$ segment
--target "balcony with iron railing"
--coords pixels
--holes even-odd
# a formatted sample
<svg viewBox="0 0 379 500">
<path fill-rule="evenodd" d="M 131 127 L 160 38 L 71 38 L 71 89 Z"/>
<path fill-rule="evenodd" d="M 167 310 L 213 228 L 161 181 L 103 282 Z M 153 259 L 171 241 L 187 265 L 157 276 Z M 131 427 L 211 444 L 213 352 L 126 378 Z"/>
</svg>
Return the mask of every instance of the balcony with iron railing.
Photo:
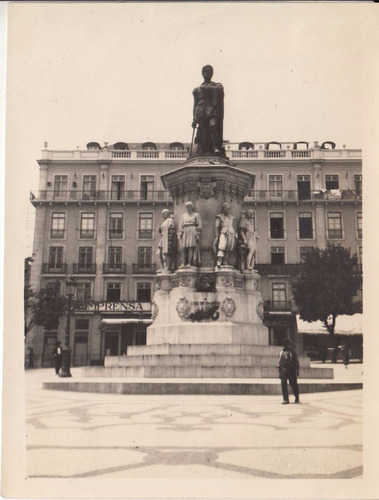
<svg viewBox="0 0 379 500">
<path fill-rule="evenodd" d="M 314 201 L 318 200 L 323 201 L 358 201 L 362 199 L 362 191 L 357 191 L 348 189 L 346 190 L 310 190 L 306 191 L 300 190 L 251 190 L 245 200 L 246 201 L 262 202 L 265 201 L 275 202 L 276 201 L 281 202 L 286 201 L 284 202 Z"/>
<path fill-rule="evenodd" d="M 155 274 L 156 272 L 156 264 L 154 263 L 133 263 L 133 273 L 136 274 Z"/>
<path fill-rule="evenodd" d="M 108 263 L 104 263 L 103 266 L 103 274 L 126 274 L 127 270 L 127 265 L 124 263 L 114 263 L 110 264 Z"/>
<path fill-rule="evenodd" d="M 88 192 L 73 189 L 71 190 L 62 190 L 58 192 L 53 190 L 40 190 L 38 196 L 31 192 L 30 197 L 31 202 L 51 201 L 62 202 L 60 201 L 83 202 L 103 201 L 140 202 L 168 202 L 172 201 L 172 198 L 167 190 L 149 191 L 133 190 L 117 191 L 119 192 L 104 190 L 96 190 Z"/>
<path fill-rule="evenodd" d="M 76 274 L 96 274 L 96 264 L 90 263 L 74 263 L 73 266 L 73 273 Z"/>
<path fill-rule="evenodd" d="M 300 264 L 273 264 L 270 263 L 266 264 L 255 264 L 255 268 L 261 276 L 274 275 L 288 276 L 297 275 L 300 273 Z"/>
<path fill-rule="evenodd" d="M 67 263 L 59 263 L 61 264 L 53 263 L 45 263 L 43 264 L 42 265 L 42 274 L 66 274 L 67 267 Z"/>
<path fill-rule="evenodd" d="M 63 239 L 65 238 L 66 230 L 64 229 L 52 229 L 49 231 L 49 235 L 50 239 Z"/>
<path fill-rule="evenodd" d="M 272 312 L 281 312 L 285 313 L 292 312 L 292 302 L 290 301 L 277 301 L 273 300 L 275 301 L 264 301 L 264 310 L 269 313 Z"/>
<path fill-rule="evenodd" d="M 146 192 L 144 191 L 122 191 L 116 193 L 112 191 L 94 191 L 90 193 L 86 193 L 76 190 L 72 190 L 62 191 L 58 194 L 50 190 L 39 191 L 38 197 L 30 191 L 30 202 L 35 203 L 45 201 L 49 202 L 53 201 L 58 202 L 97 202 L 101 201 L 114 202 L 171 202 L 172 198 L 167 190 Z M 263 202 L 267 201 L 276 202 L 323 201 L 358 201 L 362 200 L 362 191 L 352 190 L 311 190 L 307 191 L 301 190 L 262 190 L 252 189 L 244 201 Z"/>
</svg>

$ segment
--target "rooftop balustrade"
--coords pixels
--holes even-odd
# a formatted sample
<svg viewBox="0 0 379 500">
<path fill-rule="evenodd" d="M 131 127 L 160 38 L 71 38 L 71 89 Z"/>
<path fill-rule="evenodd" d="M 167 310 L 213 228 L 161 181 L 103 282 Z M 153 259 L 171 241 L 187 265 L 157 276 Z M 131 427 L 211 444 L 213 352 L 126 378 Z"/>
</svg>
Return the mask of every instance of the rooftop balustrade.
<svg viewBox="0 0 379 500">
<path fill-rule="evenodd" d="M 232 159 L 248 160 L 253 159 L 265 160 L 280 159 L 300 160 L 313 158 L 328 159 L 356 159 L 361 158 L 362 154 L 361 149 L 349 149 L 345 148 L 341 149 L 323 148 L 299 148 L 296 143 L 276 143 L 275 149 L 267 148 L 267 143 L 251 143 L 250 149 L 240 149 L 240 143 L 226 142 L 225 147 L 226 155 Z M 74 160 L 85 161 L 96 160 L 135 161 L 139 162 L 149 160 L 168 161 L 183 161 L 189 157 L 189 145 L 182 149 L 126 149 L 124 150 L 103 148 L 105 149 L 75 150 L 43 150 L 41 160 Z"/>
</svg>

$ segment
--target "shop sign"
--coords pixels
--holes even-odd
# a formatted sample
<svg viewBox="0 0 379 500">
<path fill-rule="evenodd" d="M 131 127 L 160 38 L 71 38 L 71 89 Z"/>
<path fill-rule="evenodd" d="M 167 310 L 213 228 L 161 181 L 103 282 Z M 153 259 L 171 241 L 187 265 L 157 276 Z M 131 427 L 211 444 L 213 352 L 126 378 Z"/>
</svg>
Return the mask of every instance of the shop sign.
<svg viewBox="0 0 379 500">
<path fill-rule="evenodd" d="M 123 301 L 118 302 L 102 301 L 89 301 L 87 302 L 83 302 L 75 305 L 75 310 L 82 312 L 147 312 L 151 311 L 151 302 Z"/>
</svg>

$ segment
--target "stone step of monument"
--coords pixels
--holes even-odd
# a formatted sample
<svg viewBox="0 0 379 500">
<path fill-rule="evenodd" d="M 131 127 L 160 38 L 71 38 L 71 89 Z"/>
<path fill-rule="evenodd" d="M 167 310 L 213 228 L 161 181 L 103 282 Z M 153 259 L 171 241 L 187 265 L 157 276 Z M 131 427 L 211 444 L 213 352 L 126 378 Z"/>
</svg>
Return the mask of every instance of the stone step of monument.
<svg viewBox="0 0 379 500">
<path fill-rule="evenodd" d="M 104 363 L 104 367 L 117 366 L 207 366 L 239 366 L 243 367 L 264 366 L 277 366 L 278 355 L 267 356 L 269 355 L 221 355 L 217 354 L 197 355 L 186 355 L 182 354 L 172 355 L 164 355 L 140 355 L 116 357 L 106 357 Z M 301 360 L 301 366 L 307 366 L 307 364 Z"/>
<path fill-rule="evenodd" d="M 105 379 L 97 380 L 77 380 L 69 378 L 62 378 L 52 381 L 43 382 L 43 389 L 79 392 L 130 395 L 224 395 L 232 396 L 239 395 L 276 395 L 281 401 L 281 387 L 279 379 L 245 380 L 230 380 L 226 379 L 220 380 L 215 379 L 211 381 L 198 379 L 177 380 L 137 379 L 122 380 L 118 379 L 109 380 Z M 299 384 L 300 400 L 303 394 L 311 394 L 332 391 L 361 390 L 364 385 L 360 382 L 340 382 L 332 380 L 300 380 Z"/>
<path fill-rule="evenodd" d="M 278 378 L 278 370 L 276 366 L 224 366 L 111 366 L 105 367 L 91 366 L 83 367 L 83 377 L 111 377 L 164 378 L 259 378 Z M 301 369 L 300 378 L 324 379 L 333 378 L 333 369 L 305 367 Z"/>
<path fill-rule="evenodd" d="M 278 356 L 263 356 L 251 355 L 247 356 L 235 355 L 179 355 L 144 355 L 140 356 L 136 355 L 132 356 L 116 357 L 118 358 L 110 357 L 106 358 L 104 364 L 106 367 L 111 366 L 245 366 L 249 367 L 254 366 L 260 366 L 275 365 Z"/>
<path fill-rule="evenodd" d="M 178 354 L 185 355 L 217 355 L 271 355 L 277 357 L 281 349 L 280 346 L 244 344 L 209 344 L 157 344 L 149 345 L 127 346 L 127 356 L 142 355 Z"/>
</svg>

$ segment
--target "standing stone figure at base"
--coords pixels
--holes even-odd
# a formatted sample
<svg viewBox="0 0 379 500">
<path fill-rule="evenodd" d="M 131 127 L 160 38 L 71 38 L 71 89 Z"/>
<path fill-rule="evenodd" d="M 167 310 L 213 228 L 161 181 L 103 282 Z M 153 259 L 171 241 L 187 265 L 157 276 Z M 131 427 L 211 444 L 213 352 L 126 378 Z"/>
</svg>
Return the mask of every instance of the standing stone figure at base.
<svg viewBox="0 0 379 500">
<path fill-rule="evenodd" d="M 240 270 L 242 271 L 246 269 L 249 270 L 253 270 L 255 262 L 255 255 L 257 244 L 258 235 L 255 230 L 255 225 L 254 214 L 253 210 L 249 209 L 246 214 L 246 217 L 241 218 L 239 225 L 239 229 L 240 245 L 241 253 Z"/>
<path fill-rule="evenodd" d="M 171 270 L 175 269 L 176 245 L 176 231 L 174 221 L 170 214 L 170 210 L 164 209 L 162 212 L 163 222 L 158 229 L 159 234 L 160 233 L 161 237 L 160 241 L 158 245 L 158 253 L 159 259 L 161 266 L 161 271 L 165 269 L 167 270 Z"/>
<path fill-rule="evenodd" d="M 218 153 L 225 154 L 224 150 L 222 146 L 223 140 L 224 90 L 221 83 L 212 82 L 213 70 L 212 66 L 208 65 L 202 68 L 202 73 L 204 80 L 202 84 L 193 90 L 194 101 L 193 118 L 192 127 L 197 129 L 195 144 L 197 144 L 197 154 L 202 155 L 213 154 Z"/>
<path fill-rule="evenodd" d="M 194 211 L 192 202 L 188 202 L 185 204 L 187 212 L 183 214 L 181 219 L 178 234 L 178 240 L 180 244 L 182 259 L 182 264 L 179 268 L 195 266 L 199 265 L 200 261 L 199 240 L 202 228 L 202 222 L 199 214 Z"/>
<path fill-rule="evenodd" d="M 234 217 L 230 213 L 230 207 L 229 203 L 224 203 L 222 207 L 222 212 L 216 216 L 215 225 L 215 229 L 216 237 L 214 243 L 214 248 L 217 258 L 216 271 L 221 265 L 226 266 L 231 266 L 231 259 L 232 253 L 235 247 L 236 240 L 238 236 L 234 228 Z"/>
</svg>

